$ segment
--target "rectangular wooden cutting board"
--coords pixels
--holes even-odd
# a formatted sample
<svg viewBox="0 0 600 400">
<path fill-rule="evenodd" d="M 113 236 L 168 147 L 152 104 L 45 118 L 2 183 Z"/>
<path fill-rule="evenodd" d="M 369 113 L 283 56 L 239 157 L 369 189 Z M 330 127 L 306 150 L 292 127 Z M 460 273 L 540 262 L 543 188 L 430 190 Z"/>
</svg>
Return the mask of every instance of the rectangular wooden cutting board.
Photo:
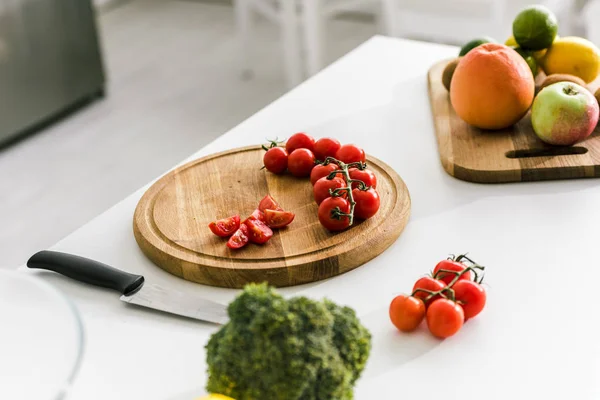
<svg viewBox="0 0 600 400">
<path fill-rule="evenodd" d="M 453 110 L 448 92 L 442 84 L 442 73 L 449 60 L 443 60 L 431 67 L 428 74 L 428 89 L 441 163 L 449 174 L 461 180 L 483 183 L 494 183 L 600 177 L 600 126 L 596 129 L 588 139 L 571 147 L 558 147 L 546 145 L 538 139 L 532 129 L 529 114 L 513 127 L 497 131 L 487 131 L 472 127 L 460 119 Z M 592 87 L 597 88 L 598 82 Z"/>
</svg>

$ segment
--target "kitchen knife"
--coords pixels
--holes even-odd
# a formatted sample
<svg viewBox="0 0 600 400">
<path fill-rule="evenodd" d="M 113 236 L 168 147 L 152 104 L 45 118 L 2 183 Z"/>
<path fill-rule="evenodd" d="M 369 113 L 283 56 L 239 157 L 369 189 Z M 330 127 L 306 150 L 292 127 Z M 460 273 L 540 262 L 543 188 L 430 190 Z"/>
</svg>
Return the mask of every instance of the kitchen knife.
<svg viewBox="0 0 600 400">
<path fill-rule="evenodd" d="M 128 273 L 90 259 L 70 254 L 45 250 L 35 254 L 27 261 L 27 267 L 35 269 L 41 269 L 53 271 L 78 281 L 115 290 L 123 295 L 119 298 L 125 302 L 191 318 L 221 324 L 228 322 L 227 306 L 207 299 L 146 283 L 143 276 Z"/>
</svg>

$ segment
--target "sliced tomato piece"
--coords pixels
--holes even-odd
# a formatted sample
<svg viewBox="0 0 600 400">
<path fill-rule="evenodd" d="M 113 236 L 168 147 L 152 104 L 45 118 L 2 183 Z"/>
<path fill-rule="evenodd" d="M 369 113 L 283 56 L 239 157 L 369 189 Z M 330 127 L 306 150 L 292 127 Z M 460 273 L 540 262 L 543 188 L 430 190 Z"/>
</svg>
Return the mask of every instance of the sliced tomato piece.
<svg viewBox="0 0 600 400">
<path fill-rule="evenodd" d="M 240 215 L 235 215 L 230 217 L 218 220 L 210 223 L 209 226 L 210 230 L 216 235 L 220 237 L 228 237 L 232 235 L 240 226 Z"/>
<path fill-rule="evenodd" d="M 264 212 L 258 209 L 255 209 L 249 218 L 250 219 L 255 219 L 265 222 L 265 216 Z"/>
<path fill-rule="evenodd" d="M 288 225 L 292 222 L 295 217 L 294 213 L 286 211 L 273 210 L 267 209 L 264 213 L 265 223 L 271 228 L 280 228 L 284 227 Z"/>
<path fill-rule="evenodd" d="M 231 249 L 238 249 L 245 246 L 249 241 L 248 231 L 248 227 L 243 223 L 229 239 L 227 243 L 227 247 Z"/>
<path fill-rule="evenodd" d="M 263 212 L 268 209 L 275 210 L 279 210 L 279 211 L 283 210 L 279 205 L 273 198 L 272 196 L 268 195 L 266 195 L 260 202 L 258 208 L 259 210 Z"/>
<path fill-rule="evenodd" d="M 243 222 L 248 228 L 248 234 L 249 240 L 253 243 L 259 244 L 263 244 L 267 242 L 272 236 L 273 232 L 266 224 L 259 220 L 255 219 L 247 219 Z"/>
</svg>

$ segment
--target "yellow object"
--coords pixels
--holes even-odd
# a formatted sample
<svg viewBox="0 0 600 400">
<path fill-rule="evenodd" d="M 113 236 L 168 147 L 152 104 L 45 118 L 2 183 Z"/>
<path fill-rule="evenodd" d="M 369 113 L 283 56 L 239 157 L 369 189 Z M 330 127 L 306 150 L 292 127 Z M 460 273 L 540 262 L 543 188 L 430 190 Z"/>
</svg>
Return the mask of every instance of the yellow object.
<svg viewBox="0 0 600 400">
<path fill-rule="evenodd" d="M 511 35 L 505 42 L 504 44 L 507 46 L 518 46 L 518 45 L 514 37 L 514 36 Z"/>
<path fill-rule="evenodd" d="M 556 40 L 547 51 L 545 56 L 540 60 L 544 71 L 548 75 L 560 73 L 573 75 L 581 78 L 587 83 L 591 82 L 597 77 L 600 72 L 600 50 L 591 42 L 585 39 L 577 37 L 567 37 Z"/>
<path fill-rule="evenodd" d="M 539 63 L 546 53 L 547 49 L 543 49 L 536 51 L 532 52 L 532 54 L 535 60 Z M 517 47 L 518 45 L 514 37 L 512 35 L 505 41 L 505 45 L 512 47 Z M 559 39 L 559 35 L 556 35 L 554 42 Z"/>
<path fill-rule="evenodd" d="M 198 400 L 235 400 L 231 398 L 230 397 L 218 394 L 211 394 L 206 396 L 205 396 L 195 399 Z"/>
</svg>

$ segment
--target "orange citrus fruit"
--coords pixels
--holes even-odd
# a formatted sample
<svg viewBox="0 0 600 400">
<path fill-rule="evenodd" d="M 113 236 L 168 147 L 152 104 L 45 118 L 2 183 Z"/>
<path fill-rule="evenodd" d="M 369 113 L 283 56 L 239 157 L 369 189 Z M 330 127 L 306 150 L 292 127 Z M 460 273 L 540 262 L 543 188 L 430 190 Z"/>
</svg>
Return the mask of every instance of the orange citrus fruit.
<svg viewBox="0 0 600 400">
<path fill-rule="evenodd" d="M 461 59 L 454 73 L 450 89 L 450 97 L 453 108 L 459 117 L 469 124 L 482 129 L 501 129 L 509 127 L 517 122 L 527 113 L 534 99 L 535 84 L 532 72 L 525 60 L 513 49 L 503 44 L 487 43 L 477 47 Z"/>
</svg>

